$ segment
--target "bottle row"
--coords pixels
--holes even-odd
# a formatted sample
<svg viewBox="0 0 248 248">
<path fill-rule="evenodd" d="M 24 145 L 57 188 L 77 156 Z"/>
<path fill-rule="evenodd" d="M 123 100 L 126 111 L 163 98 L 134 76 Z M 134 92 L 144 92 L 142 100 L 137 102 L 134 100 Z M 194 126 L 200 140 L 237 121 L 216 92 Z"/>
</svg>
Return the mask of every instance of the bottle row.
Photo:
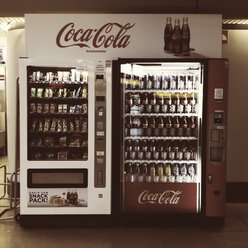
<svg viewBox="0 0 248 248">
<path fill-rule="evenodd" d="M 193 161 L 197 161 L 197 141 L 174 141 L 152 140 L 148 140 L 125 140 L 125 152 L 124 156 L 125 160 L 179 160 L 177 161 L 185 160 L 189 161 L 189 160 Z"/>
<path fill-rule="evenodd" d="M 188 114 L 193 113 L 197 113 L 198 109 L 197 99 L 195 93 L 189 94 L 181 94 L 177 93 L 176 95 L 171 94 L 155 93 L 150 93 L 146 92 L 142 93 L 133 93 L 129 92 L 125 94 L 125 112 L 131 114 L 154 113 L 186 113 Z"/>
<path fill-rule="evenodd" d="M 33 75 L 29 75 L 30 83 L 44 83 L 49 82 L 68 83 L 88 83 L 88 71 L 86 70 L 82 70 L 72 69 L 69 71 L 65 71 L 49 72 L 45 72 L 35 71 L 31 74 Z"/>
<path fill-rule="evenodd" d="M 160 182 L 166 183 L 167 182 L 176 183 L 174 182 L 183 183 L 191 183 L 197 181 L 197 165 L 192 163 L 189 164 L 185 163 L 180 164 L 178 163 L 157 163 L 159 164 L 151 163 L 142 163 L 144 164 L 136 163 L 126 163 L 125 166 L 125 182 L 137 182 L 141 183 L 146 182 L 148 183 L 153 182 L 155 183 Z"/>
<path fill-rule="evenodd" d="M 54 103 L 30 103 L 29 113 L 50 114 L 87 114 L 88 112 L 88 105 L 85 103 L 86 104 L 76 105 L 60 104 Z"/>
<path fill-rule="evenodd" d="M 60 88 L 38 88 L 32 87 L 30 90 L 30 97 L 45 98 L 80 98 L 87 99 L 88 95 L 88 89 L 87 85 L 83 85 L 83 87 L 80 87 L 76 89 Z"/>
<path fill-rule="evenodd" d="M 88 154 L 87 149 L 83 149 L 82 151 L 78 152 L 74 152 L 70 150 L 66 149 L 63 149 L 63 150 L 56 152 L 48 151 L 50 152 L 34 152 L 30 153 L 29 158 L 31 160 L 87 160 L 88 158 Z"/>
<path fill-rule="evenodd" d="M 32 132 L 60 132 L 81 133 L 87 133 L 88 129 L 88 123 L 87 119 L 83 119 L 82 117 L 78 118 L 76 117 L 74 118 L 67 119 L 63 118 L 43 118 L 45 119 L 39 118 L 41 119 L 36 118 L 31 121 L 31 125 L 30 130 Z"/>
<path fill-rule="evenodd" d="M 87 137 L 83 138 L 79 135 L 69 135 L 71 136 L 66 136 L 56 137 L 52 136 L 38 137 L 36 138 L 34 137 L 30 139 L 30 144 L 29 142 L 30 148 L 51 148 L 70 147 L 87 147 L 88 145 Z"/>
<path fill-rule="evenodd" d="M 167 116 L 169 117 L 159 116 L 158 117 L 152 116 L 126 116 L 125 121 L 125 136 L 158 136 L 185 137 L 183 136 L 190 137 L 197 137 L 197 120 L 195 116 L 188 117 L 184 116 L 182 117 L 174 116 L 176 117 Z"/>
<path fill-rule="evenodd" d="M 171 91 L 178 90 L 187 90 L 189 91 L 198 89 L 199 79 L 199 75 L 196 73 L 189 72 L 187 73 L 171 73 L 152 75 L 150 74 L 142 76 L 126 74 L 125 73 L 121 73 L 121 82 L 123 85 L 125 90 L 173 90 Z"/>
</svg>

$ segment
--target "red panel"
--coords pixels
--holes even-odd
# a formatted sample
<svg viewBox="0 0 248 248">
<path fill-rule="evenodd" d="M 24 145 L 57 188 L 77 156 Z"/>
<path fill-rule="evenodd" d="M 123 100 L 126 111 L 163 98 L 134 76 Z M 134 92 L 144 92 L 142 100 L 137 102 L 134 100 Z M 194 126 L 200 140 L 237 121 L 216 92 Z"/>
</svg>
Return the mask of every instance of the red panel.
<svg viewBox="0 0 248 248">
<path fill-rule="evenodd" d="M 196 213 L 197 211 L 196 207 L 197 203 L 197 184 L 195 183 L 135 183 L 125 182 L 124 198 L 124 212 L 149 212 L 151 213 L 156 212 L 160 212 L 167 213 L 165 212 L 188 213 Z"/>
<path fill-rule="evenodd" d="M 207 116 L 206 157 L 206 216 L 213 216 L 220 217 L 225 215 L 225 194 L 226 172 L 226 155 L 224 155 L 223 161 L 214 162 L 210 160 L 210 147 L 218 146 L 218 142 L 214 142 L 211 139 L 211 128 L 213 128 L 213 115 L 215 111 L 223 111 L 224 121 L 219 126 L 215 123 L 214 128 L 222 130 L 225 135 L 225 139 L 224 143 L 226 143 L 226 126 L 227 115 L 228 93 L 228 60 L 224 59 L 214 60 L 209 60 L 208 65 L 208 79 L 207 112 Z M 218 89 L 223 89 L 223 99 L 218 99 L 218 96 L 216 96 Z M 225 144 L 223 152 L 226 154 L 226 144 Z M 223 145 L 223 142 L 219 145 Z"/>
</svg>

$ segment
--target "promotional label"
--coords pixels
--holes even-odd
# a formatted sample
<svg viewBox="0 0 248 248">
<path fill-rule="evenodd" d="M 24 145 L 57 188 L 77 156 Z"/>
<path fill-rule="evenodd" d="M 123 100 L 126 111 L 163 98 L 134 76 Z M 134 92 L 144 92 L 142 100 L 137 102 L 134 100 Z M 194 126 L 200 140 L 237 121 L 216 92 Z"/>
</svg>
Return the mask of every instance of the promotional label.
<svg viewBox="0 0 248 248">
<path fill-rule="evenodd" d="M 63 189 L 59 188 L 59 189 L 50 188 L 48 189 L 36 189 L 28 190 L 28 204 L 27 202 L 28 207 L 87 207 L 88 203 L 87 202 L 87 189 L 83 188 L 73 189 Z"/>
<path fill-rule="evenodd" d="M 197 198 L 197 183 L 159 183 L 161 182 L 151 183 L 126 182 L 124 186 L 124 212 L 166 212 L 189 213 L 198 213 L 199 209 Z"/>
<path fill-rule="evenodd" d="M 73 59 L 102 60 L 122 58 L 150 58 L 211 57 L 220 58 L 222 53 L 222 19 L 221 15 L 168 14 L 73 14 L 27 14 L 25 17 L 25 31 L 27 51 L 27 56 L 33 58 L 56 59 Z"/>
</svg>

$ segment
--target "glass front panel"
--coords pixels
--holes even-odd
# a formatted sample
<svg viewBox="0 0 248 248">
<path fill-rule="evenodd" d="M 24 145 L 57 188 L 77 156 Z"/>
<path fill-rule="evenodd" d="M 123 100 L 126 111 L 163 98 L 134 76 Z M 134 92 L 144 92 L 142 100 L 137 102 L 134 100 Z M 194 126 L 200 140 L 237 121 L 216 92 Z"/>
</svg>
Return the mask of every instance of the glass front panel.
<svg viewBox="0 0 248 248">
<path fill-rule="evenodd" d="M 202 111 L 202 72 L 200 63 L 183 63 L 164 63 L 158 64 L 134 63 L 121 65 L 121 80 L 123 91 L 122 97 L 123 101 L 122 109 L 123 115 L 123 141 L 122 143 L 124 195 L 124 209 L 135 211 L 135 207 L 129 202 L 130 194 L 134 195 L 137 193 L 137 200 L 132 196 L 137 204 L 137 210 L 142 211 L 149 201 L 155 201 L 159 194 L 174 192 L 179 197 L 186 194 L 186 190 L 191 188 L 185 184 L 191 184 L 195 191 L 195 198 L 192 199 L 194 207 L 193 211 L 200 211 L 200 197 L 201 192 L 200 188 L 201 178 L 201 153 L 199 141 L 201 125 Z M 141 192 L 135 192 L 135 188 Z M 174 196 L 168 195 L 168 199 Z M 132 192 L 127 192 L 130 188 Z M 169 208 L 164 208 L 165 212 Z M 185 208 L 182 204 L 181 209 Z M 169 203 L 165 205 L 174 205 Z M 183 184 L 178 186 L 175 184 Z"/>
<path fill-rule="evenodd" d="M 87 69 L 79 70 L 72 68 L 38 67 L 29 66 L 27 69 L 28 81 L 28 140 L 28 160 L 88 160 L 88 73 Z"/>
</svg>

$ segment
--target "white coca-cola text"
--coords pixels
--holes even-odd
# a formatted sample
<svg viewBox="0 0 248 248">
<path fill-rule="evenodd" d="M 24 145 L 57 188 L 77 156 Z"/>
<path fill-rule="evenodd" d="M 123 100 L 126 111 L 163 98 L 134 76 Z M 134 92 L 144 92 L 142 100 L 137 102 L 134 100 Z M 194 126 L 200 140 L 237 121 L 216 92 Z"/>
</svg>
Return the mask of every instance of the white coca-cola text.
<svg viewBox="0 0 248 248">
<path fill-rule="evenodd" d="M 131 25 L 129 22 L 124 25 L 117 23 L 107 23 L 98 29 L 85 29 L 79 28 L 81 29 L 75 29 L 75 24 L 71 22 L 63 26 L 59 32 L 56 38 L 56 43 L 58 47 L 63 48 L 75 46 L 79 46 L 80 48 L 84 48 L 84 47 L 92 49 L 93 48 L 107 48 L 111 46 L 114 48 L 123 48 L 127 47 L 130 43 L 130 38 L 131 36 L 127 34 L 127 31 L 132 28 L 135 24 Z"/>
<path fill-rule="evenodd" d="M 183 191 L 179 191 L 167 190 L 161 193 L 153 193 L 148 190 L 144 190 L 139 196 L 138 199 L 138 203 L 141 204 L 157 204 L 161 205 L 164 204 L 175 205 L 179 204 L 180 199 L 180 195 L 182 192 Z"/>
</svg>

